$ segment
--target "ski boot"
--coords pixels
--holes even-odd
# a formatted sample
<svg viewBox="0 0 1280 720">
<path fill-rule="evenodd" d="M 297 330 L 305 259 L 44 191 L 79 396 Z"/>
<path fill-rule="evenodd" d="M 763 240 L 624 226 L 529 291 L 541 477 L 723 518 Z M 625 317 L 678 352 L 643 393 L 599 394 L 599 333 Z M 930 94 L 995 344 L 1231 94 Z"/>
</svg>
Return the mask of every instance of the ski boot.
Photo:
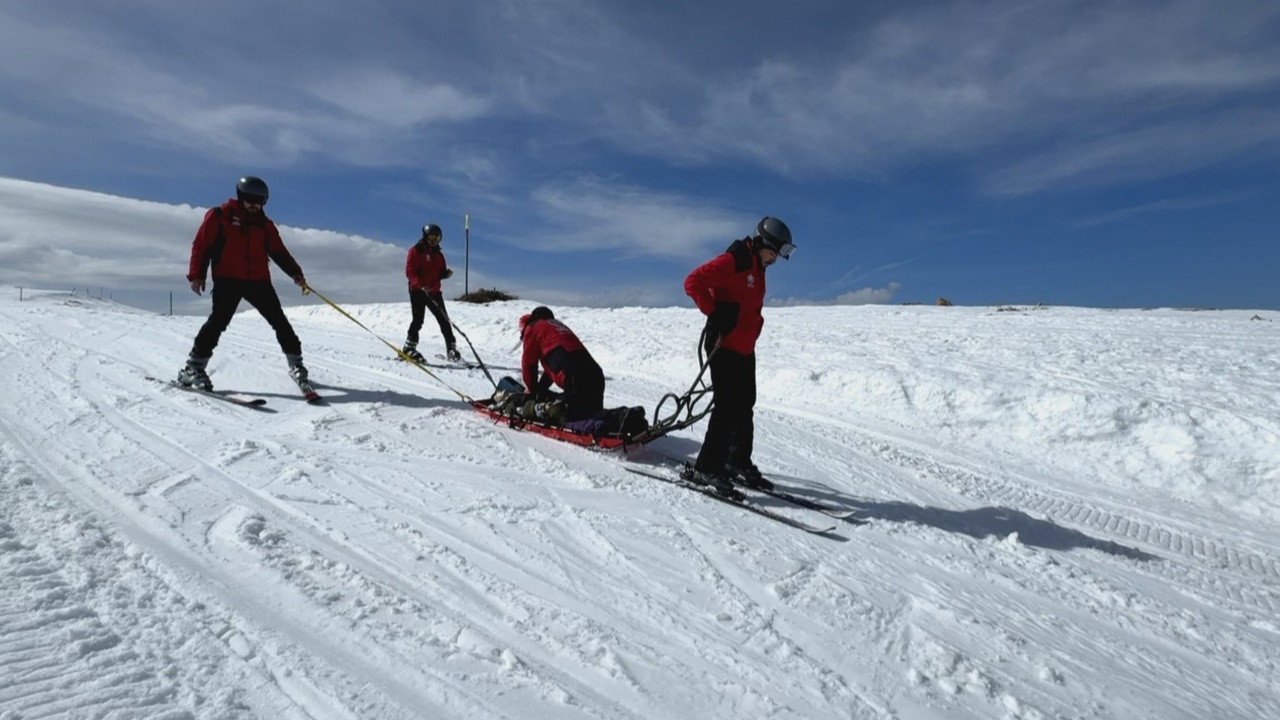
<svg viewBox="0 0 1280 720">
<path fill-rule="evenodd" d="M 701 470 L 690 464 L 685 464 L 679 474 L 681 479 L 690 483 L 709 487 L 718 494 L 725 497 L 738 500 L 743 498 L 742 494 L 734 488 L 730 477 L 721 472 L 714 472 Z"/>
<path fill-rule="evenodd" d="M 447 347 L 446 352 L 447 359 L 454 362 L 462 362 L 463 360 L 462 356 L 454 344 L 450 343 Z"/>
<path fill-rule="evenodd" d="M 415 362 L 421 364 L 425 364 L 425 358 L 417 349 L 417 341 L 407 341 L 402 349 L 403 354 Z"/>
<path fill-rule="evenodd" d="M 314 403 L 320 400 L 320 397 L 309 380 L 309 375 L 300 355 L 286 355 L 289 366 L 289 374 L 303 394 L 307 402 Z"/>
<path fill-rule="evenodd" d="M 772 491 L 774 487 L 773 483 L 763 476 L 758 468 L 754 463 L 748 461 L 742 464 L 731 464 L 727 467 L 726 471 L 733 481 L 751 489 L 763 491 Z"/>
<path fill-rule="evenodd" d="M 177 383 L 183 386 L 209 392 L 213 390 L 211 380 L 205 370 L 209 358 L 198 358 L 190 356 L 178 375 Z"/>
</svg>

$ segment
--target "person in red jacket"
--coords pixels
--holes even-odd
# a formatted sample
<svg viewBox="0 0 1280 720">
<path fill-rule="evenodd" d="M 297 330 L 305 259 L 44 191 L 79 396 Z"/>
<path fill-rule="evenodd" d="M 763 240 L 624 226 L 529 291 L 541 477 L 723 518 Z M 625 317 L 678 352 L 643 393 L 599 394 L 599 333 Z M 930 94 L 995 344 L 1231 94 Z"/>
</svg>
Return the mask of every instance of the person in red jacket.
<svg viewBox="0 0 1280 720">
<path fill-rule="evenodd" d="M 424 358 L 417 349 L 419 334 L 425 318 L 425 310 L 429 309 L 436 320 L 446 343 L 446 353 L 449 360 L 461 361 L 462 357 L 458 351 L 441 290 L 441 280 L 451 277 L 453 272 L 448 266 L 440 247 L 442 239 L 442 229 L 437 224 L 429 224 L 423 227 L 421 239 L 407 252 L 405 272 L 407 277 L 412 316 L 403 353 L 417 362 L 425 362 Z"/>
<path fill-rule="evenodd" d="M 731 492 L 733 482 L 760 489 L 773 489 L 752 461 L 754 438 L 753 409 L 756 401 L 755 346 L 763 325 L 762 311 L 766 289 L 766 269 L 780 257 L 788 260 L 795 248 L 789 228 L 778 218 L 764 217 L 759 221 L 754 235 L 732 242 L 725 252 L 693 270 L 684 281 L 685 291 L 707 318 L 703 337 L 709 360 L 713 398 L 713 406 L 702 446 L 694 464 L 685 471 L 685 479 L 715 487 L 719 492 Z"/>
<path fill-rule="evenodd" d="M 236 188 L 236 198 L 208 211 L 193 241 L 187 276 L 192 291 L 199 295 L 205 290 L 207 275 L 211 267 L 214 285 L 211 291 L 212 311 L 195 338 L 186 363 L 179 373 L 178 384 L 212 391 L 212 384 L 206 372 L 207 363 L 242 299 L 249 302 L 269 323 L 286 358 L 291 376 L 300 386 L 308 383 L 308 374 L 302 360 L 301 344 L 286 316 L 271 281 L 268 259 L 273 260 L 300 288 L 306 284 L 303 271 L 284 245 L 276 225 L 265 215 L 264 208 L 269 196 L 268 185 L 258 177 L 246 176 L 239 179 Z"/>
<path fill-rule="evenodd" d="M 523 351 L 521 364 L 524 386 L 535 400 L 546 398 L 553 383 L 563 389 L 562 397 L 564 414 L 560 422 L 572 422 L 590 417 L 603 409 L 605 382 L 603 371 L 574 332 L 562 322 L 556 319 L 549 308 L 540 305 L 530 313 L 521 317 L 519 323 Z M 539 378 L 539 364 L 544 371 Z"/>
</svg>

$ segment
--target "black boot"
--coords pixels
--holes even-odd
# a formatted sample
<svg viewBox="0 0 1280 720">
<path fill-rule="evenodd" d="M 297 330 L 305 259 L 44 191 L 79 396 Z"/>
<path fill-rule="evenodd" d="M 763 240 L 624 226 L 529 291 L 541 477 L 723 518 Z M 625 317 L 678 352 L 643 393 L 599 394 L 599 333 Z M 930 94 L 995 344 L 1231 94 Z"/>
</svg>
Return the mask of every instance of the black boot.
<svg viewBox="0 0 1280 720">
<path fill-rule="evenodd" d="M 774 489 L 773 483 L 763 476 L 754 463 L 748 461 L 741 464 L 732 464 L 726 469 L 734 481 L 746 487 L 757 490 L 770 491 Z"/>
<path fill-rule="evenodd" d="M 190 356 L 178 375 L 177 382 L 181 385 L 202 390 L 208 392 L 212 392 L 212 383 L 205 369 L 209 358 L 198 358 Z"/>
<path fill-rule="evenodd" d="M 425 358 L 417 349 L 417 341 L 407 341 L 402 349 L 403 354 L 415 362 L 420 363 L 425 363 Z"/>
<path fill-rule="evenodd" d="M 692 465 L 686 463 L 680 472 L 681 479 L 694 484 L 707 486 L 714 490 L 717 494 L 734 499 L 741 499 L 743 495 L 735 489 L 729 476 L 724 473 L 699 469 Z"/>
<path fill-rule="evenodd" d="M 298 386 L 306 392 L 312 389 L 309 379 L 309 374 L 307 369 L 303 363 L 301 355 L 286 355 L 289 366 L 289 374 Z"/>
</svg>

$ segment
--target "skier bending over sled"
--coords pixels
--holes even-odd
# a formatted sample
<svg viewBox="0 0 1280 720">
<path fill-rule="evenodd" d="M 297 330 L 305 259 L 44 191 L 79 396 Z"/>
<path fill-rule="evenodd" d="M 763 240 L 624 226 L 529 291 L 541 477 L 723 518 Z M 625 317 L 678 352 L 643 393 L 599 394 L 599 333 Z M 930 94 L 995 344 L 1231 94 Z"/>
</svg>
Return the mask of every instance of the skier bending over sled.
<svg viewBox="0 0 1280 720">
<path fill-rule="evenodd" d="M 418 350 L 419 332 L 424 322 L 425 310 L 429 309 L 438 324 L 446 344 L 446 355 L 449 360 L 457 362 L 463 359 L 457 348 L 441 289 L 441 280 L 452 276 L 453 272 L 448 266 L 440 246 L 443 231 L 436 223 L 423 226 L 421 238 L 407 253 L 405 269 L 411 305 L 411 318 L 403 353 L 415 361 L 426 362 Z"/>
<path fill-rule="evenodd" d="M 649 427 L 643 407 L 622 407 L 603 409 L 605 382 L 603 371 L 573 331 L 555 317 L 550 309 L 540 306 L 521 318 L 519 324 L 523 351 L 521 364 L 523 384 L 510 377 L 503 377 L 492 400 L 493 408 L 500 414 L 563 430 L 578 436 L 598 439 L 608 437 L 629 440 L 647 431 Z M 553 384 L 563 389 L 563 394 L 550 390 Z M 539 364 L 543 371 L 539 377 Z"/>
<path fill-rule="evenodd" d="M 192 291 L 200 296 L 206 288 L 206 273 L 212 267 L 213 285 L 211 314 L 197 334 L 187 360 L 178 377 L 178 384 L 210 391 L 213 387 L 205 368 L 222 334 L 226 330 L 241 300 L 246 300 L 268 321 L 287 360 L 290 375 L 301 387 L 308 383 L 308 372 L 302 361 L 301 344 L 283 311 L 279 298 L 271 282 L 268 259 L 273 261 L 302 288 L 306 283 L 302 270 L 284 245 L 276 226 L 263 212 L 269 193 L 267 184 L 258 177 L 244 176 L 236 184 L 236 198 L 208 211 L 193 241 L 187 277 Z"/>
<path fill-rule="evenodd" d="M 557 424 L 587 419 L 602 410 L 605 385 L 603 371 L 578 337 L 568 326 L 555 318 L 551 310 L 544 306 L 539 306 L 530 313 L 521 317 L 519 324 L 523 351 L 521 365 L 524 385 L 536 402 L 555 398 L 550 389 L 553 383 L 563 389 L 558 401 L 546 407 L 547 419 Z M 539 378 L 539 364 L 544 371 Z"/>
<path fill-rule="evenodd" d="M 756 489 L 772 489 L 772 483 L 762 476 L 752 460 L 754 434 L 753 411 L 757 395 L 755 345 L 763 326 L 762 310 L 766 288 L 766 269 L 780 257 L 788 260 L 795 248 L 789 228 L 778 218 L 764 217 L 759 222 L 753 235 L 733 242 L 723 253 L 693 270 L 684 281 L 685 291 L 707 318 L 704 336 L 712 382 L 713 406 L 702 446 L 695 463 L 685 474 L 687 480 L 712 486 L 719 492 L 731 491 L 734 481 Z"/>
</svg>

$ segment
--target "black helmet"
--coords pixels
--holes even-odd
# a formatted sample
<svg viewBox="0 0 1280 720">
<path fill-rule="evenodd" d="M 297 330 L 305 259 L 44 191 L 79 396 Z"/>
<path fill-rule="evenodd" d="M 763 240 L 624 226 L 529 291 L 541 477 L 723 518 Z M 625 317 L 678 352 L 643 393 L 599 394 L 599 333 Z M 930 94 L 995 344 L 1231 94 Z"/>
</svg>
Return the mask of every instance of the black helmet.
<svg viewBox="0 0 1280 720">
<path fill-rule="evenodd" d="M 443 231 L 439 225 L 432 223 L 422 227 L 422 238 L 425 239 L 430 235 L 434 235 L 442 239 L 443 235 Z"/>
<path fill-rule="evenodd" d="M 790 230 L 784 222 L 774 217 L 766 216 L 759 221 L 754 237 L 760 240 L 762 245 L 772 250 L 784 259 L 788 259 L 795 248 Z"/>
<path fill-rule="evenodd" d="M 554 315 L 550 309 L 544 306 L 538 306 L 529 313 L 522 316 L 519 321 L 520 338 L 523 340 L 526 329 L 529 325 L 541 320 L 554 319 Z"/>
<path fill-rule="evenodd" d="M 254 176 L 244 176 L 239 179 L 236 186 L 237 199 L 243 201 L 246 196 L 250 197 L 260 198 L 264 204 L 269 196 L 269 190 L 267 184 L 261 178 Z"/>
</svg>

